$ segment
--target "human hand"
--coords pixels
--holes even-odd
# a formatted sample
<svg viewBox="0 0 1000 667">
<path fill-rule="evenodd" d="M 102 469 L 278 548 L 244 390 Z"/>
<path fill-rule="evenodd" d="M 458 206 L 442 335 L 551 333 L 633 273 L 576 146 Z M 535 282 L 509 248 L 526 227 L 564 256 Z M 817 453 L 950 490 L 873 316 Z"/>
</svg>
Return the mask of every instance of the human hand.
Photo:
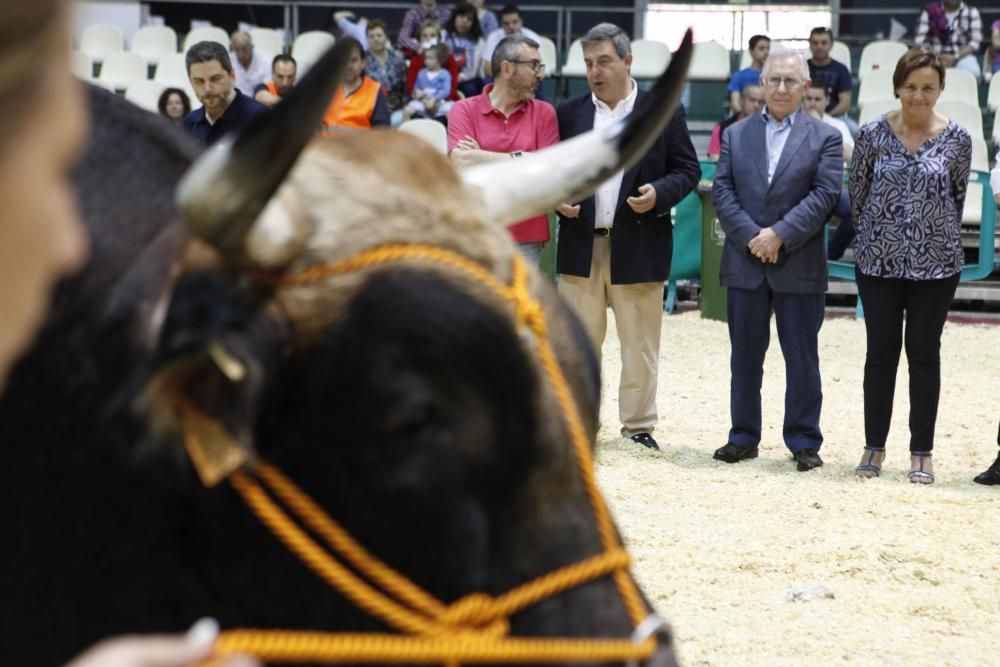
<svg viewBox="0 0 1000 667">
<path fill-rule="evenodd" d="M 751 253 L 765 263 L 777 263 L 779 251 L 783 243 L 779 236 L 771 228 L 767 227 L 761 230 L 748 244 L 748 248 Z"/>
<path fill-rule="evenodd" d="M 579 204 L 573 205 L 565 203 L 561 203 L 556 207 L 556 211 L 564 218 L 578 218 L 581 208 Z"/>
<path fill-rule="evenodd" d="M 193 626 L 186 635 L 165 635 L 125 636 L 102 641 L 71 662 L 65 667 L 195 667 L 211 657 L 219 629 L 217 623 L 211 619 L 202 619 Z M 231 656 L 220 662 L 221 667 L 261 667 L 257 661 L 245 656 Z"/>
<path fill-rule="evenodd" d="M 627 197 L 626 202 L 634 212 L 641 214 L 646 212 L 654 208 L 656 203 L 656 192 L 652 185 L 647 183 L 639 187 L 640 197 Z"/>
<path fill-rule="evenodd" d="M 480 148 L 479 143 L 472 137 L 467 135 L 457 142 L 455 149 L 458 150 L 479 150 Z"/>
<path fill-rule="evenodd" d="M 338 11 L 334 12 L 334 17 L 335 23 L 345 19 L 353 21 L 356 19 L 356 15 L 351 11 L 345 10 L 343 11 Z"/>
<path fill-rule="evenodd" d="M 946 67 L 951 67 L 955 65 L 956 60 L 955 56 L 950 54 L 942 54 L 937 57 L 940 63 Z"/>
</svg>

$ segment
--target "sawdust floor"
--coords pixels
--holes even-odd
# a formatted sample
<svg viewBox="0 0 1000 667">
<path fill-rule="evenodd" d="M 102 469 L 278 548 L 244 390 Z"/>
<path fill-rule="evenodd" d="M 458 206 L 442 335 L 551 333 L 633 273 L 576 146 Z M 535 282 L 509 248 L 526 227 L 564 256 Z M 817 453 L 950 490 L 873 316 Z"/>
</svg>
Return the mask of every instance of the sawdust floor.
<svg viewBox="0 0 1000 667">
<path fill-rule="evenodd" d="M 775 333 L 767 356 L 763 392 L 764 434 L 758 459 L 730 465 L 712 460 L 713 450 L 725 443 L 728 429 L 729 347 L 726 325 L 689 313 L 665 316 L 660 358 L 658 454 L 619 437 L 617 389 L 621 355 L 611 319 L 604 351 L 603 426 L 597 442 L 599 479 L 634 559 L 634 572 L 657 609 L 672 622 L 684 665 L 1000 665 L 996 647 L 1000 628 L 1000 488 L 975 485 L 970 480 L 995 458 L 1000 401 L 1000 326 L 947 324 L 942 341 L 942 386 L 934 458 L 937 483 L 928 488 L 908 483 L 908 400 L 905 355 L 900 368 L 887 458 L 881 479 L 860 482 L 852 475 L 863 448 L 862 376 L 865 351 L 864 323 L 844 318 L 826 320 L 820 335 L 825 467 L 806 473 L 797 472 L 781 439 L 784 369 Z M 824 586 L 834 597 L 791 601 L 790 590 Z"/>
</svg>

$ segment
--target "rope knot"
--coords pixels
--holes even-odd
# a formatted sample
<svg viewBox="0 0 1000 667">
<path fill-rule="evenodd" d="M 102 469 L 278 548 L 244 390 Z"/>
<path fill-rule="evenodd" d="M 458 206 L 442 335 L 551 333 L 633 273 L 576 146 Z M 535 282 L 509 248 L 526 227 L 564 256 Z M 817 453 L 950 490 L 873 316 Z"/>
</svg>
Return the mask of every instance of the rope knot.
<svg viewBox="0 0 1000 667">
<path fill-rule="evenodd" d="M 499 618 L 499 612 L 496 606 L 496 600 L 490 596 L 482 593 L 473 593 L 458 600 L 449 606 L 438 618 L 440 622 L 459 630 L 480 630 L 491 636 L 505 636 L 509 630 L 509 624 L 505 618 Z"/>
<path fill-rule="evenodd" d="M 538 337 L 544 336 L 546 332 L 546 324 L 543 309 L 539 303 L 527 295 L 516 295 L 515 299 L 515 315 L 518 321 L 528 328 Z"/>
</svg>

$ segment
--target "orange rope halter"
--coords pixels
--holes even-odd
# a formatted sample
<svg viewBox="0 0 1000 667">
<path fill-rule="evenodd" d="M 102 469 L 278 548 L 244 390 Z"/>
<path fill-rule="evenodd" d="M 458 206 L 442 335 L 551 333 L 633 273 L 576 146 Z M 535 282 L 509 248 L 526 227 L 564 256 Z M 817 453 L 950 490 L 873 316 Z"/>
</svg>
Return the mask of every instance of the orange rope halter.
<svg viewBox="0 0 1000 667">
<path fill-rule="evenodd" d="M 541 639 L 508 637 L 510 617 L 540 600 L 611 574 L 633 628 L 638 628 L 647 611 L 628 569 L 629 557 L 622 546 L 595 480 L 592 451 L 576 404 L 548 337 L 544 311 L 528 290 L 525 262 L 518 254 L 514 256 L 512 285 L 506 286 L 482 266 L 451 251 L 434 246 L 401 244 L 377 247 L 331 265 L 320 266 L 275 279 L 280 286 L 299 286 L 355 271 L 405 260 L 427 261 L 466 273 L 512 306 L 515 320 L 532 331 L 537 342 L 535 352 L 567 424 L 586 495 L 594 514 L 603 552 L 529 581 L 495 598 L 481 593 L 469 594 L 448 606 L 375 557 L 274 466 L 259 461 L 253 471 L 257 479 L 237 470 L 228 480 L 265 526 L 327 584 L 365 611 L 408 636 L 370 633 L 335 633 L 245 629 L 223 632 L 216 645 L 216 656 L 242 652 L 273 663 L 438 663 L 453 666 L 463 663 L 587 662 L 632 661 L 647 659 L 656 651 L 657 639 Z M 337 561 L 280 507 L 279 502 L 358 573 Z"/>
</svg>

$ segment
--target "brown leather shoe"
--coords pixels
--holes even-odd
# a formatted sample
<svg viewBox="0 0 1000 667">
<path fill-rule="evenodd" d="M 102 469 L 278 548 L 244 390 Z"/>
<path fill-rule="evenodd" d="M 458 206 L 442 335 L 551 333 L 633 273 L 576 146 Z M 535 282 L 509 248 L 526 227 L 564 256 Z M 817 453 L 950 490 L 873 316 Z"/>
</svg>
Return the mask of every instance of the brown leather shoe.
<svg viewBox="0 0 1000 667">
<path fill-rule="evenodd" d="M 728 443 L 714 452 L 713 458 L 728 463 L 736 463 L 742 460 L 756 458 L 758 457 L 758 447 L 742 447 L 732 443 Z"/>
</svg>

